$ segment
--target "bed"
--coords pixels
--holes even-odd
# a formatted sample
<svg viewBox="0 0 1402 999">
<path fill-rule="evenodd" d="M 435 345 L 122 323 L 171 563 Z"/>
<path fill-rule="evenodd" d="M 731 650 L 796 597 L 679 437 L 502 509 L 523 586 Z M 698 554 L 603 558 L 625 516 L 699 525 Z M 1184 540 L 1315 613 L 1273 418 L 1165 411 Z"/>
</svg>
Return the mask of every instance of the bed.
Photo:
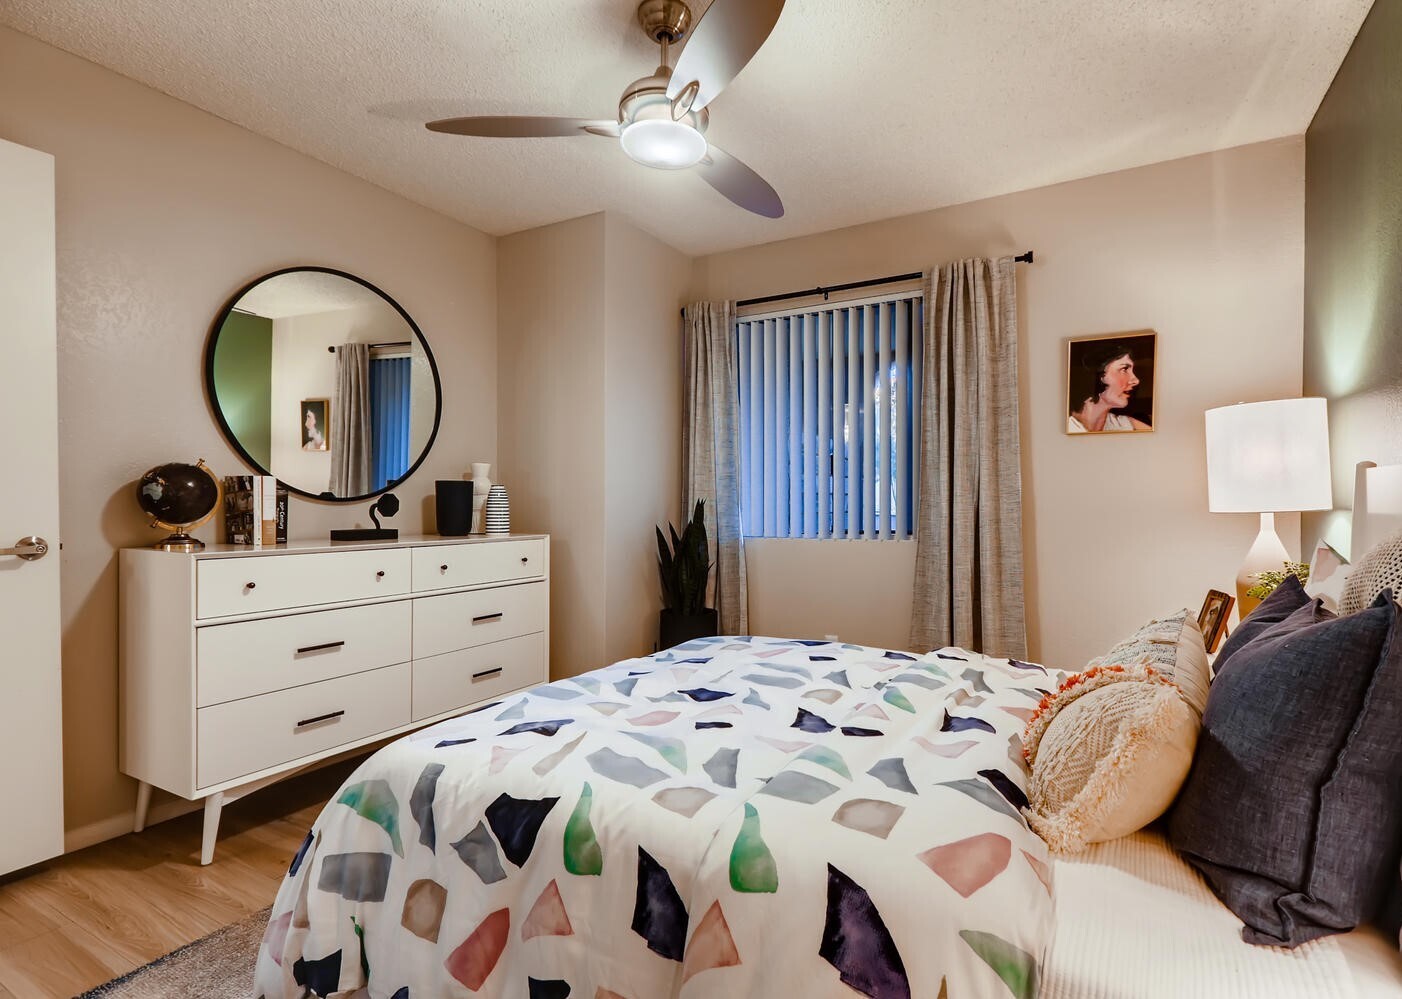
<svg viewBox="0 0 1402 999">
<path fill-rule="evenodd" d="M 402 739 L 366 760 L 326 807 L 290 866 L 260 951 L 255 995 L 412 997 L 469 995 L 635 999 L 766 996 L 1034 996 L 1053 921 L 1049 856 L 1018 812 L 1026 791 L 1019 733 L 1054 679 L 1040 666 L 948 649 L 922 656 L 827 642 L 729 638 L 705 640 L 528 691 Z"/>
<path fill-rule="evenodd" d="M 1248 999 L 1396 999 L 1402 995 L 1402 959 L 1395 942 L 1371 926 L 1312 941 L 1292 950 L 1248 945 L 1240 939 L 1241 921 L 1214 897 L 1202 878 L 1171 847 L 1157 825 L 1122 839 L 1094 845 L 1083 853 L 1054 860 L 1055 931 L 1044 965 L 1041 999 Z"/>
<path fill-rule="evenodd" d="M 256 995 L 272 999 L 310 994 L 391 999 L 473 995 L 600 999 L 746 999 L 760 996 L 1099 999 L 1268 996 L 1272 999 L 1378 999 L 1402 995 L 1402 954 L 1382 933 L 1367 927 L 1284 950 L 1243 944 L 1240 924 L 1155 827 L 1054 861 L 1019 813 L 1027 791 L 1020 736 L 1034 707 L 1066 674 L 1027 663 L 947 649 L 919 656 L 837 643 L 756 638 L 710 639 L 521 693 L 400 740 L 365 761 L 325 809 L 290 865 L 259 952 Z M 1402 466 L 1380 467 L 1359 464 L 1351 531 L 1354 555 L 1402 527 Z"/>
</svg>

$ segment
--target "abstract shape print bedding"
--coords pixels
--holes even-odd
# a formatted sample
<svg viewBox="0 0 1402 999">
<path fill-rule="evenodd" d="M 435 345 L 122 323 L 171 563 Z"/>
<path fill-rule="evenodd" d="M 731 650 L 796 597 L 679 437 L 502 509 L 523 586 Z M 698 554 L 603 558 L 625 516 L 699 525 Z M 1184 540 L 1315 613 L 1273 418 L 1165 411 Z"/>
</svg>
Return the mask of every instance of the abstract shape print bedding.
<svg viewBox="0 0 1402 999">
<path fill-rule="evenodd" d="M 876 999 L 1034 997 L 1052 920 L 1048 851 L 1021 818 L 1027 780 L 1019 736 L 1036 703 L 1058 680 L 1039 666 L 948 649 L 920 657 L 858 646 L 758 638 L 709 639 L 527 691 L 401 739 L 364 762 L 324 810 L 290 866 L 260 951 L 254 995 L 275 999 L 304 995 L 412 999 L 446 996 L 613 999 L 867 996 Z"/>
</svg>

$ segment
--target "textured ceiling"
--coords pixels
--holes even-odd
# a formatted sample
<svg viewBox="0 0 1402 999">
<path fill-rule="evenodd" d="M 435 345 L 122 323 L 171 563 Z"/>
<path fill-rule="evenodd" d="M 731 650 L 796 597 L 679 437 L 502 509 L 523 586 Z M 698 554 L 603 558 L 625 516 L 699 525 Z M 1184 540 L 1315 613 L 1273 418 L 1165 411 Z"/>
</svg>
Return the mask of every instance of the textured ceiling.
<svg viewBox="0 0 1402 999">
<path fill-rule="evenodd" d="M 379 295 L 360 284 L 338 275 L 306 270 L 281 274 L 262 281 L 239 298 L 235 306 L 240 310 L 271 319 L 342 310 L 373 305 L 389 307 Z"/>
<path fill-rule="evenodd" d="M 789 214 L 772 222 L 735 209 L 695 176 L 638 167 L 611 141 L 599 138 L 490 140 L 431 134 L 421 127 L 427 119 L 464 114 L 545 114 L 610 117 L 625 84 L 652 71 L 659 51 L 634 25 L 634 0 L 255 0 L 0 0 L 0 20 L 497 236 L 601 210 L 615 211 L 685 252 L 700 254 L 889 217 L 1304 131 L 1360 25 L 1372 0 L 791 0 L 766 46 L 712 107 L 710 138 L 763 174 L 782 195 Z"/>
</svg>

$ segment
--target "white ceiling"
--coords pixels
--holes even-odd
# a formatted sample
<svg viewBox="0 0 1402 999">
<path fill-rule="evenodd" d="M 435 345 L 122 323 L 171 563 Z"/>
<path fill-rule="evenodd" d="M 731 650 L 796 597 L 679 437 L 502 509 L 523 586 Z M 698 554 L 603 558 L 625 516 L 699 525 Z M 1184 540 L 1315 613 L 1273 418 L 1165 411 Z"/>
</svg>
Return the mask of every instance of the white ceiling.
<svg viewBox="0 0 1402 999">
<path fill-rule="evenodd" d="M 299 270 L 264 279 L 240 297 L 236 304 L 237 309 L 265 318 L 275 319 L 373 306 L 389 307 L 383 298 L 359 283 L 334 274 L 307 270 Z"/>
<path fill-rule="evenodd" d="M 1362 0 L 791 0 L 766 46 L 712 107 L 710 138 L 763 174 L 782 195 L 789 213 L 775 222 L 733 208 L 695 176 L 638 167 L 612 141 L 596 138 L 489 140 L 431 134 L 421 127 L 428 118 L 481 113 L 610 117 L 625 84 L 652 71 L 659 51 L 634 25 L 635 0 L 69 0 L 0 0 L 0 20 L 497 236 L 601 210 L 615 211 L 685 252 L 700 254 L 884 218 L 1304 131 L 1372 2 Z"/>
</svg>

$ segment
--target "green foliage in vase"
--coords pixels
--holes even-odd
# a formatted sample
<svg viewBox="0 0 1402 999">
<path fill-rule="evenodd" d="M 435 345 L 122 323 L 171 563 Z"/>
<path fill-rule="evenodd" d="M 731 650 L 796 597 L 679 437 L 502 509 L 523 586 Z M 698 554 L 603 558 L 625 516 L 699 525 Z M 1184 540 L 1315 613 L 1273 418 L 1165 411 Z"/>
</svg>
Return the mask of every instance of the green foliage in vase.
<svg viewBox="0 0 1402 999">
<path fill-rule="evenodd" d="M 1246 596 L 1259 600 L 1264 600 L 1289 576 L 1296 576 L 1303 585 L 1309 578 L 1309 563 L 1287 561 L 1282 564 L 1284 569 L 1277 571 L 1265 571 L 1254 574 L 1252 578 L 1258 580 L 1257 584 L 1246 591 Z"/>
<path fill-rule="evenodd" d="M 705 609 L 706 590 L 712 564 L 708 559 L 708 540 L 704 519 L 704 500 L 698 500 L 691 518 L 680 536 L 669 522 L 670 547 L 660 528 L 655 528 L 659 555 L 659 566 L 665 608 L 684 615 L 697 615 Z"/>
</svg>

